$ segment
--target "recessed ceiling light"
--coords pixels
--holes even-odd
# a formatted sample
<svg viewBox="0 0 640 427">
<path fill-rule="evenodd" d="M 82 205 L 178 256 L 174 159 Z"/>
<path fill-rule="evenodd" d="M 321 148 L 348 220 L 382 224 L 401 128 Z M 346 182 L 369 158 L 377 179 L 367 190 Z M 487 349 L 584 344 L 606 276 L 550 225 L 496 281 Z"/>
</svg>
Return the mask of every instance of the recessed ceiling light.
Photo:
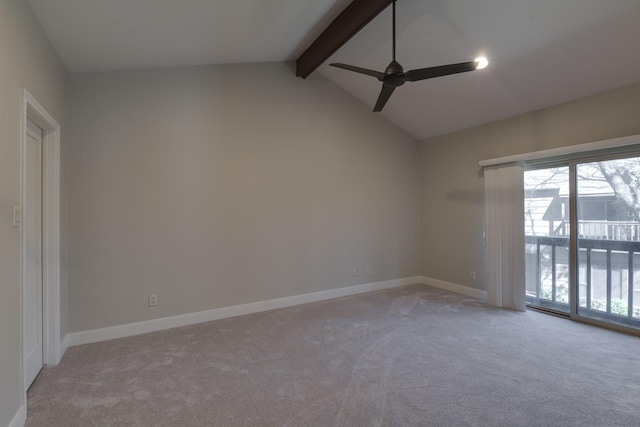
<svg viewBox="0 0 640 427">
<path fill-rule="evenodd" d="M 477 63 L 476 70 L 478 70 L 483 69 L 487 67 L 489 62 L 488 61 L 485 57 L 478 57 L 473 61 Z"/>
</svg>

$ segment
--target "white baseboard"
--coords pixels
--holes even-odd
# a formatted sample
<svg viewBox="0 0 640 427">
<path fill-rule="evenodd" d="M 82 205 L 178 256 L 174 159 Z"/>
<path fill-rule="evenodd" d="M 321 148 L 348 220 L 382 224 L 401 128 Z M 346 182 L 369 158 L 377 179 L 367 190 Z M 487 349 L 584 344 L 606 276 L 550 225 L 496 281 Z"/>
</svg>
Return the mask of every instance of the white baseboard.
<svg viewBox="0 0 640 427">
<path fill-rule="evenodd" d="M 70 345 L 70 338 L 69 334 L 66 334 L 62 340 L 60 344 L 60 350 L 59 355 L 60 353 L 60 359 L 57 361 L 59 362 L 62 358 Z"/>
<path fill-rule="evenodd" d="M 482 290 L 475 289 L 470 287 L 452 283 L 437 279 L 421 276 L 420 279 L 420 283 L 456 293 L 478 299 L 483 301 L 487 301 L 487 292 Z"/>
<path fill-rule="evenodd" d="M 423 278 L 416 276 L 405 278 L 357 285 L 287 297 L 280 298 L 233 306 L 146 321 L 66 334 L 65 340 L 68 346 L 72 346 L 120 338 L 195 324 L 210 321 L 276 309 L 307 303 L 314 302 L 373 291 L 421 283 Z"/>
<path fill-rule="evenodd" d="M 8 427 L 22 427 L 25 425 L 26 421 L 26 406 L 22 405 L 17 412 L 10 423 L 9 423 Z"/>
</svg>

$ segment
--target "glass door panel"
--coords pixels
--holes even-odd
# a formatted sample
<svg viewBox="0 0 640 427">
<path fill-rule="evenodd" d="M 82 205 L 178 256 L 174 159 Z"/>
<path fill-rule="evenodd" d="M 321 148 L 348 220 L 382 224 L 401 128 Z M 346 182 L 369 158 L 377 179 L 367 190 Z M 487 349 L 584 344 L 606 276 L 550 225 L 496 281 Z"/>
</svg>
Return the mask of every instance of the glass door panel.
<svg viewBox="0 0 640 427">
<path fill-rule="evenodd" d="M 528 170 L 524 172 L 525 192 L 524 208 L 525 216 L 525 275 L 527 304 L 548 309 L 570 313 L 569 250 L 570 220 L 569 213 L 569 167 L 557 167 L 544 169 Z"/>
<path fill-rule="evenodd" d="M 640 157 L 576 164 L 577 245 L 577 315 L 630 326 L 640 327 Z"/>
</svg>

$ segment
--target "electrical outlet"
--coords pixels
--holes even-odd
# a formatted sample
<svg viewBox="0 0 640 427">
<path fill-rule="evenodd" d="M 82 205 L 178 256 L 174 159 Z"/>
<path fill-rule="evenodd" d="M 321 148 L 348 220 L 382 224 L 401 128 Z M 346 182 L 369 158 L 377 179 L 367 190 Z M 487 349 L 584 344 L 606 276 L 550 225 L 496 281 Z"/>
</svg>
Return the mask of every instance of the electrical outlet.
<svg viewBox="0 0 640 427">
<path fill-rule="evenodd" d="M 470 271 L 470 279 L 472 280 L 476 280 L 476 272 L 474 271 Z"/>
<path fill-rule="evenodd" d="M 366 271 L 367 274 L 371 274 L 372 270 L 371 266 L 367 266 Z"/>
<path fill-rule="evenodd" d="M 356 277 L 355 276 L 357 275 L 357 271 L 355 267 L 352 269 L 352 276 Z"/>
<path fill-rule="evenodd" d="M 157 304 L 157 295 L 149 295 L 149 306 L 156 306 Z"/>
</svg>

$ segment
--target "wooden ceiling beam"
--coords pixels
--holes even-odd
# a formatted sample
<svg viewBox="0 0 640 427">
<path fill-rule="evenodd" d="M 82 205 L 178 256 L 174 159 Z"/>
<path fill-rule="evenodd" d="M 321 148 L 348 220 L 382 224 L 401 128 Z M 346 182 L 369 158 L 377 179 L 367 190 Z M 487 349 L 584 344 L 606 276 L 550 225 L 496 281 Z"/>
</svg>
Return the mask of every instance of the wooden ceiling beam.
<svg viewBox="0 0 640 427">
<path fill-rule="evenodd" d="M 388 6 L 392 3 L 393 0 L 354 0 L 344 10 L 322 33 L 296 61 L 296 76 L 306 78 L 342 46 Z"/>
</svg>

